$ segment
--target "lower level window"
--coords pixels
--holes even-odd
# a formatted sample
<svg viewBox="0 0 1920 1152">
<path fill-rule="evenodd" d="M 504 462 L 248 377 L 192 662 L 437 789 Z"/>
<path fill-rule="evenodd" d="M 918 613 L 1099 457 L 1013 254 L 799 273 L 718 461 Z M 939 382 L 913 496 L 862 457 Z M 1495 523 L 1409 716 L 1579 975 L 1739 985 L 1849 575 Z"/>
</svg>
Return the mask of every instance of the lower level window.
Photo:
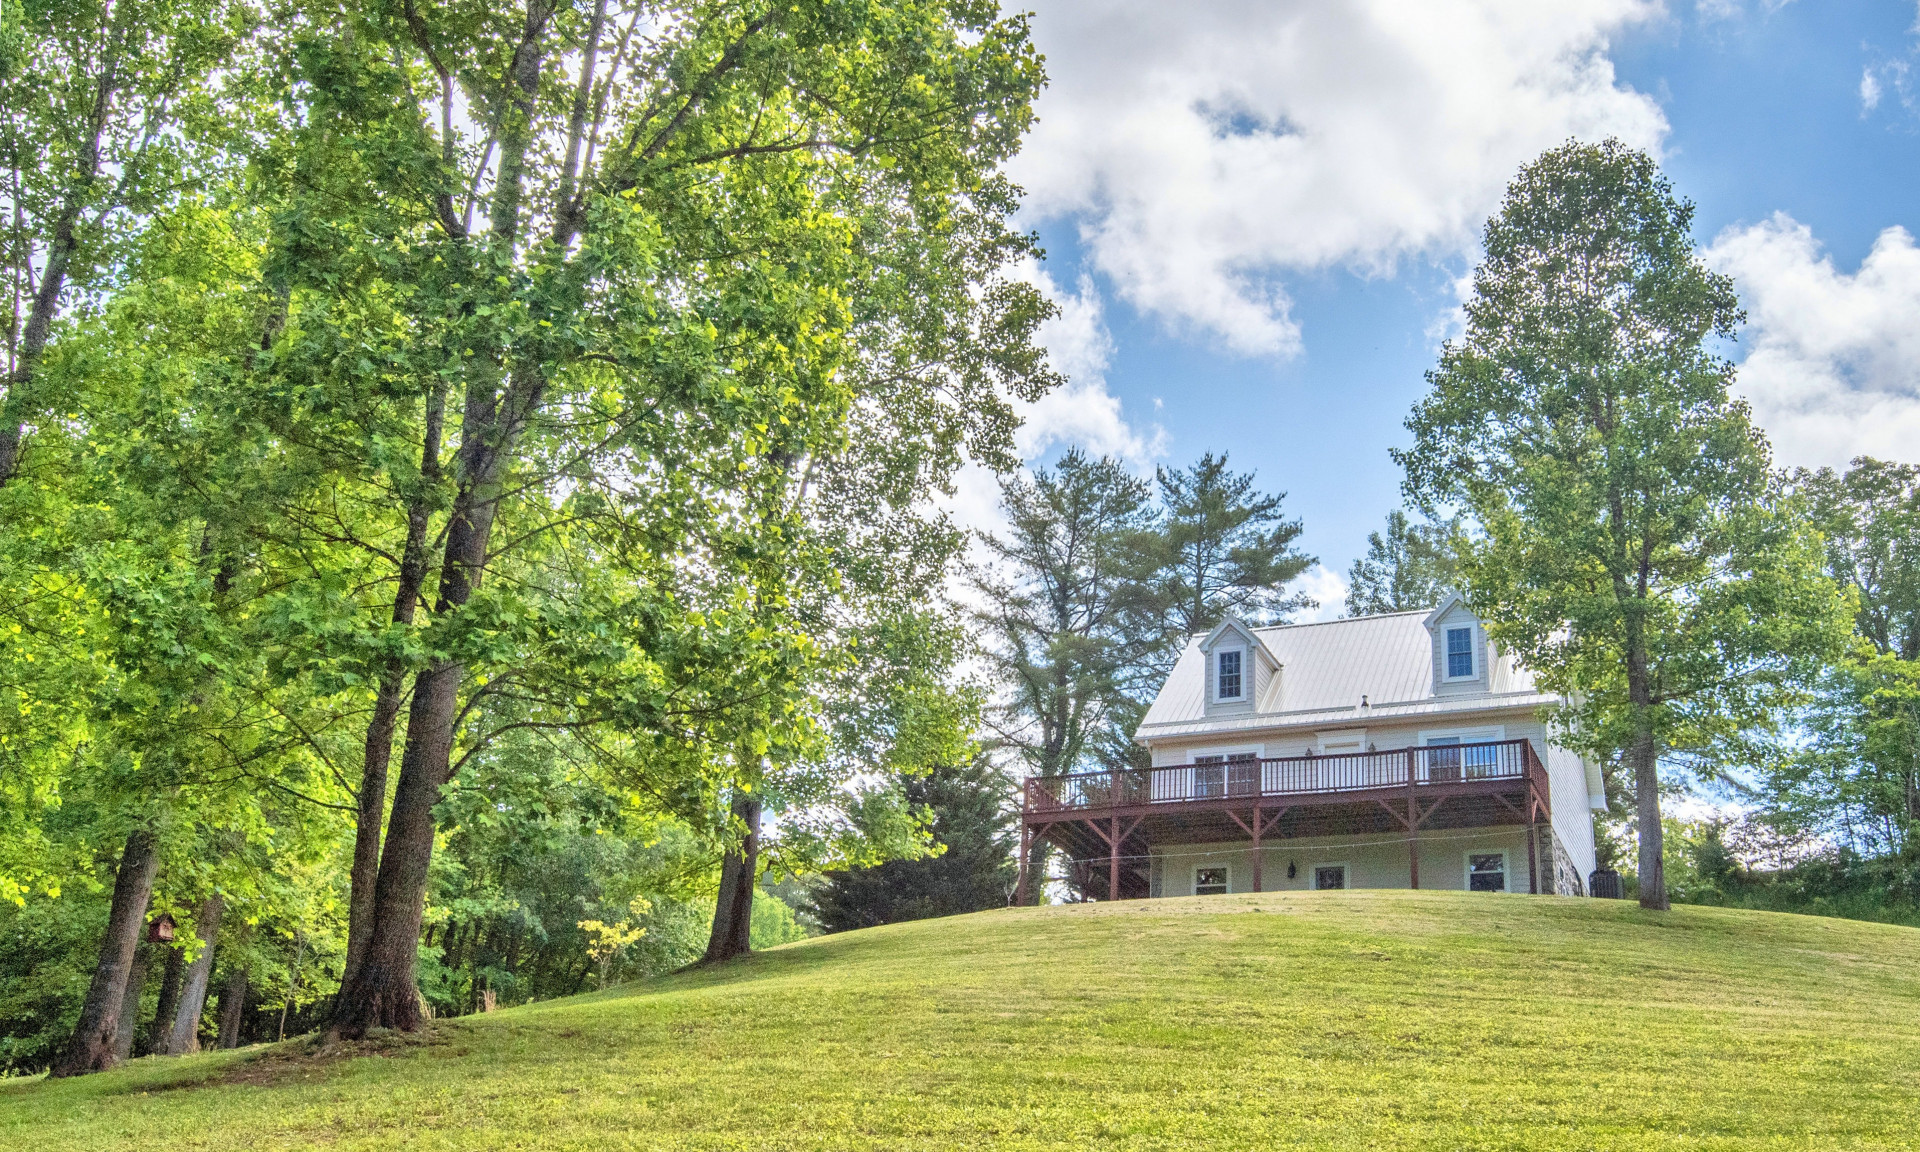
<svg viewBox="0 0 1920 1152">
<path fill-rule="evenodd" d="M 1470 891 L 1503 892 L 1507 890 L 1505 853 L 1471 853 L 1467 859 L 1468 887 Z"/>
<path fill-rule="evenodd" d="M 1314 887 L 1319 890 L 1334 890 L 1346 888 L 1346 867 L 1342 865 L 1316 866 L 1314 873 Z"/>
<path fill-rule="evenodd" d="M 1228 893 L 1228 872 L 1226 867 L 1203 867 L 1195 869 L 1194 895 L 1214 895 Z"/>
</svg>

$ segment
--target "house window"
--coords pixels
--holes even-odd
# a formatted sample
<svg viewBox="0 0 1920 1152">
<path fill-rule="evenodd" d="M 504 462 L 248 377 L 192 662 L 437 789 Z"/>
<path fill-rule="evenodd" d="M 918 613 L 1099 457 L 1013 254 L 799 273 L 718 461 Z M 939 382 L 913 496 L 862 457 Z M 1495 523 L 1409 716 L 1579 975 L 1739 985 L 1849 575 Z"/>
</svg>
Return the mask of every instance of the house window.
<svg viewBox="0 0 1920 1152">
<path fill-rule="evenodd" d="M 1507 892 L 1506 873 L 1506 854 L 1502 852 L 1486 853 L 1470 853 L 1467 858 L 1467 886 L 1470 891 L 1483 892 Z"/>
<path fill-rule="evenodd" d="M 1503 739 L 1504 729 L 1497 727 L 1482 729 L 1463 729 L 1445 734 L 1422 733 L 1422 740 L 1427 749 L 1426 758 L 1429 781 L 1444 782 L 1496 776 L 1500 774 L 1500 749 L 1494 745 Z"/>
<path fill-rule="evenodd" d="M 1448 628 L 1446 634 L 1447 656 L 1447 679 L 1472 679 L 1475 674 L 1472 646 L 1472 629 L 1468 627 Z"/>
<path fill-rule="evenodd" d="M 1314 889 L 1319 890 L 1338 890 L 1347 888 L 1346 866 L 1342 864 L 1316 866 L 1314 870 Z"/>
<path fill-rule="evenodd" d="M 1194 895 L 1213 895 L 1226 894 L 1228 890 L 1228 869 L 1222 866 L 1196 868 L 1194 874 Z"/>
<path fill-rule="evenodd" d="M 1216 653 L 1217 677 L 1216 698 L 1220 700 L 1236 700 L 1242 698 L 1242 651 L 1233 650 Z"/>
<path fill-rule="evenodd" d="M 1210 798 L 1231 795 L 1250 795 L 1259 791 L 1259 764 L 1257 754 L 1249 751 L 1226 754 L 1201 755 L 1194 758 L 1194 772 L 1193 794 L 1194 798 Z"/>
</svg>

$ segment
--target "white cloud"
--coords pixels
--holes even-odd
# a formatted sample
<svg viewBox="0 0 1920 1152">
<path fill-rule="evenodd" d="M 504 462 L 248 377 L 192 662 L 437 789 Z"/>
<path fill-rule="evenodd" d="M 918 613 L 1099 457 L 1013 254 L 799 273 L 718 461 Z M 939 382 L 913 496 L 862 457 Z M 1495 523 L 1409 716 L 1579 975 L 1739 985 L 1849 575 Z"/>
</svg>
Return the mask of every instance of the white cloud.
<svg viewBox="0 0 1920 1152">
<path fill-rule="evenodd" d="M 1034 28 L 1053 82 L 1039 103 L 1040 121 L 1012 172 L 1029 190 L 1033 218 L 1076 218 L 1093 266 L 1135 307 L 1242 354 L 1290 354 L 1300 347 L 1300 332 L 1279 274 L 1341 267 L 1386 274 L 1405 256 L 1453 256 L 1473 249 L 1480 227 L 1518 165 L 1565 138 L 1616 135 L 1636 145 L 1657 147 L 1667 127 L 1654 101 L 1618 85 L 1605 51 L 1614 31 L 1660 15 L 1658 0 L 1542 0 L 1521 4 L 1474 0 L 1349 0 L 1223 0 L 1203 5 L 1144 0 L 1042 0 Z"/>
<path fill-rule="evenodd" d="M 1304 592 L 1318 602 L 1318 608 L 1303 616 L 1303 620 L 1324 621 L 1338 618 L 1344 614 L 1348 583 L 1343 575 L 1317 562 L 1290 585 L 1290 591 Z"/>
<path fill-rule="evenodd" d="M 1869 66 L 1863 70 L 1859 86 L 1859 92 L 1863 113 L 1874 109 L 1879 103 L 1882 93 L 1881 85 L 1874 72 L 1873 68 Z"/>
<path fill-rule="evenodd" d="M 1023 422 L 1016 434 L 1016 448 L 1022 460 L 1031 462 L 1064 447 L 1077 446 L 1094 455 L 1111 456 L 1143 474 L 1165 453 L 1165 432 L 1156 422 L 1140 428 L 1128 419 L 1119 400 L 1107 390 L 1106 374 L 1113 348 L 1105 322 L 1103 301 L 1094 285 L 1084 276 L 1071 294 L 1061 290 L 1045 269 L 1030 264 L 1018 274 L 1037 285 L 1060 309 L 1036 336 L 1047 349 L 1052 366 L 1067 378 L 1066 385 L 1035 402 L 1014 404 Z M 983 466 L 967 465 L 955 478 L 955 494 L 941 503 L 963 526 L 991 531 L 1005 527 L 999 511 L 999 478 Z"/>
<path fill-rule="evenodd" d="M 1725 230 L 1705 253 L 1710 264 L 1735 277 L 1751 321 L 1743 340 L 1750 348 L 1740 368 L 1738 390 L 1752 401 L 1757 421 L 1768 431 L 1781 464 L 1839 466 L 1858 454 L 1913 461 L 1920 441 L 1920 249 L 1905 228 L 1884 229 L 1856 272 L 1841 272 L 1808 228 L 1782 212 L 1762 223 Z"/>
<path fill-rule="evenodd" d="M 1120 401 L 1107 391 L 1105 376 L 1113 348 L 1104 320 L 1104 306 L 1096 287 L 1084 275 L 1072 293 L 1062 292 L 1044 270 L 1034 269 L 1029 273 L 1059 308 L 1059 314 L 1042 326 L 1037 338 L 1048 350 L 1052 366 L 1067 378 L 1066 385 L 1031 405 L 1022 405 L 1024 422 L 1016 438 L 1022 458 L 1031 460 L 1056 447 L 1076 445 L 1092 454 L 1112 456 L 1141 469 L 1162 453 L 1164 437 L 1157 425 L 1145 432 L 1135 428 L 1123 415 Z"/>
</svg>

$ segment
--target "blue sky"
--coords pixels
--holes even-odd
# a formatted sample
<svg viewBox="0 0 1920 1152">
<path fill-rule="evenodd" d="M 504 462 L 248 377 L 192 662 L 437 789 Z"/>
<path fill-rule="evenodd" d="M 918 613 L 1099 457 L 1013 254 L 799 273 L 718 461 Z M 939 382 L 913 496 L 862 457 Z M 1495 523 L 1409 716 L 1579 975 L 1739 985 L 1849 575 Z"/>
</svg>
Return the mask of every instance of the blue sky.
<svg viewBox="0 0 1920 1152">
<path fill-rule="evenodd" d="M 1450 331 L 1479 228 L 1517 164 L 1564 138 L 1616 135 L 1655 151 L 1678 189 L 1698 203 L 1696 234 L 1709 260 L 1736 277 L 1753 319 L 1735 354 L 1746 359 L 1742 383 L 1785 464 L 1834 464 L 1860 452 L 1909 458 L 1920 427 L 1920 249 L 1920 79 L 1914 2 L 1534 0 L 1525 6 L 1473 0 L 1232 2 L 1187 7 L 1116 1 L 1040 4 L 1034 31 L 1055 82 L 1040 104 L 1041 123 L 1014 173 L 1032 192 L 1026 217 L 1049 252 L 1041 275 L 1069 312 L 1049 338 L 1073 388 L 1031 415 L 1027 443 L 1037 463 L 1076 442 L 1147 467 L 1223 450 L 1287 498 L 1326 569 L 1311 581 L 1324 600 L 1398 496 L 1399 476 L 1388 457 L 1440 340 Z"/>
</svg>

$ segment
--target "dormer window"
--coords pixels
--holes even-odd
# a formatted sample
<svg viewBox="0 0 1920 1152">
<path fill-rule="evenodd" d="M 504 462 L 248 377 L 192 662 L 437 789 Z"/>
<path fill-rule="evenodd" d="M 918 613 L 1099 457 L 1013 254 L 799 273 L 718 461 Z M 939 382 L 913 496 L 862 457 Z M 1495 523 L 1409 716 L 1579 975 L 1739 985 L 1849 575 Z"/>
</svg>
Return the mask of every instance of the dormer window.
<svg viewBox="0 0 1920 1152">
<path fill-rule="evenodd" d="M 1471 627 L 1453 627 L 1446 629 L 1446 679 L 1451 680 L 1470 679 L 1475 676 L 1474 658 Z"/>
<path fill-rule="evenodd" d="M 1216 699 L 1222 701 L 1242 699 L 1243 672 L 1242 665 L 1243 653 L 1237 649 L 1216 652 Z"/>
</svg>

